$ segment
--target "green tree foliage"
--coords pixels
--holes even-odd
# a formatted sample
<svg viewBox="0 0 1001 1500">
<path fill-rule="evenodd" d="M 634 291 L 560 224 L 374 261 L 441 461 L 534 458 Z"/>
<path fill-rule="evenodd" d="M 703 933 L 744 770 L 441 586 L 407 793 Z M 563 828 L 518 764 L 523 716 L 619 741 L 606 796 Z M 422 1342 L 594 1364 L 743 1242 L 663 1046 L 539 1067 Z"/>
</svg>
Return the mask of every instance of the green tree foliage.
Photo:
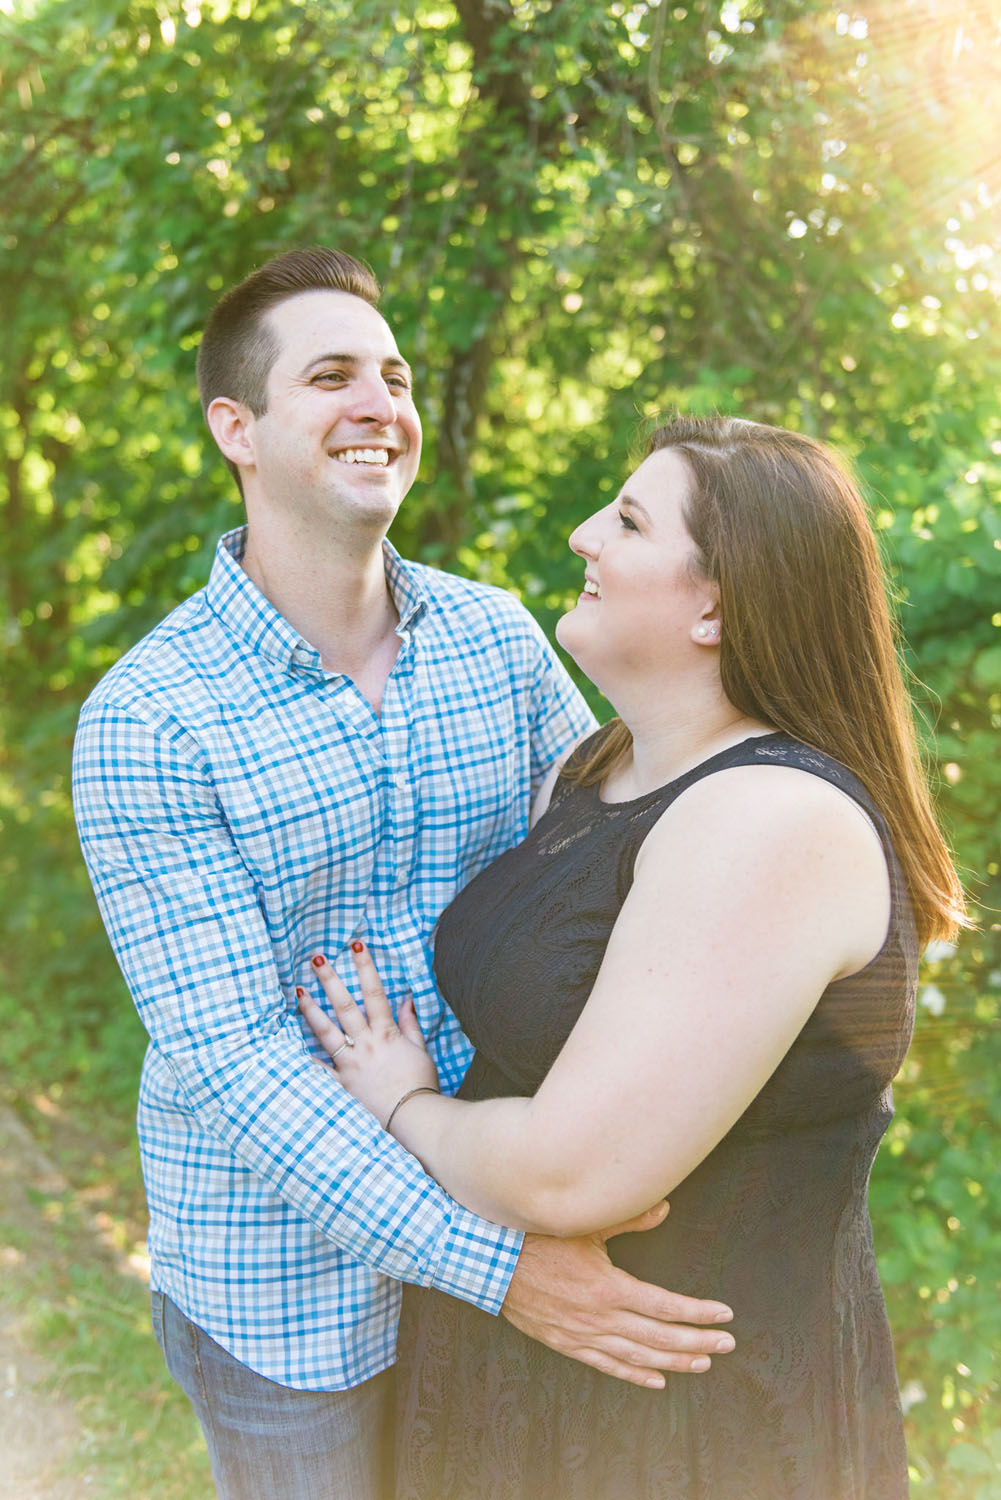
<svg viewBox="0 0 1001 1500">
<path fill-rule="evenodd" d="M 0 1 L 3 373 L 0 388 L 5 539 L 0 608 L 7 660 L 0 794 L 5 837 L 0 876 L 8 932 L 6 1053 L 23 1077 L 70 1081 L 119 1102 L 131 1095 L 139 1046 L 75 851 L 68 806 L 68 753 L 78 704 L 97 676 L 160 616 L 205 579 L 215 535 L 241 518 L 234 489 L 202 431 L 193 378 L 198 332 L 218 292 L 274 253 L 297 244 L 331 242 L 370 260 L 385 287 L 384 308 L 414 366 L 429 439 L 422 477 L 393 533 L 402 550 L 515 588 L 549 628 L 577 586 L 568 531 L 621 482 L 638 421 L 666 408 L 732 410 L 820 434 L 853 455 L 869 489 L 899 598 L 903 634 L 951 833 L 983 915 L 979 930 L 929 972 L 915 1049 L 897 1093 L 901 1111 L 873 1185 L 877 1225 L 910 1413 L 917 1493 L 977 1500 L 1001 1487 L 1001 1431 L 988 1406 L 997 1393 L 999 1214 L 989 1190 L 990 1145 L 1001 1111 L 998 1054 L 1001 769 L 993 746 L 1001 718 L 1001 350 L 998 339 L 1000 25 L 987 0 L 872 0 L 852 10 L 818 0 L 624 0 L 202 0 Z M 55 997 L 65 1029 L 46 1033 L 27 998 Z"/>
</svg>

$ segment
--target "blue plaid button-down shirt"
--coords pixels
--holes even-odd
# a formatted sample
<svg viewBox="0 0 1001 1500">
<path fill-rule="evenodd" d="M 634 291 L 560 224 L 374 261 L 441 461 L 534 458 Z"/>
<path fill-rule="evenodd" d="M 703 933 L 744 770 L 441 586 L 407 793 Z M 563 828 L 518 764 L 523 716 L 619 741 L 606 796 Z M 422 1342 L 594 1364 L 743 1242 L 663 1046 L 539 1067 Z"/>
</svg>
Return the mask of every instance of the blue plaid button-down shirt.
<svg viewBox="0 0 1001 1500">
<path fill-rule="evenodd" d="M 386 544 L 387 577 L 399 615 L 400 649 L 378 716 L 346 676 L 323 669 L 318 653 L 269 605 L 240 567 L 244 532 L 222 538 L 207 587 L 184 603 L 110 671 L 82 710 L 74 758 L 74 796 L 81 842 L 106 927 L 150 1039 L 140 1086 L 139 1135 L 149 1205 L 152 1283 L 241 1362 L 278 1383 L 306 1390 L 344 1389 L 373 1376 L 393 1361 L 400 1280 L 428 1284 L 497 1312 L 516 1262 L 522 1236 L 490 1224 L 453 1202 L 316 1060 L 295 1008 L 296 984 L 318 991 L 308 957 L 323 950 L 355 988 L 348 944 L 364 935 L 394 1004 L 411 992 L 445 1089 L 455 1089 L 469 1061 L 470 1047 L 435 989 L 431 943 L 436 919 L 458 888 L 526 833 L 532 792 L 556 757 L 592 725 L 591 717 L 526 610 L 504 592 L 405 562 Z"/>
</svg>

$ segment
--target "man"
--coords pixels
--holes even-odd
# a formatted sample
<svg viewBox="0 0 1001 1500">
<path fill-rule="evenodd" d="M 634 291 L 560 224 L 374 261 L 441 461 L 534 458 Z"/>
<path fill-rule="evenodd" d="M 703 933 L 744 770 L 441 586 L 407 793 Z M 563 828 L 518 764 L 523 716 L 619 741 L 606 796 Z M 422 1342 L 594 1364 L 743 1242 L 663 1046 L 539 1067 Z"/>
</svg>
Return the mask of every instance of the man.
<svg viewBox="0 0 1001 1500">
<path fill-rule="evenodd" d="M 396 1003 L 411 992 L 446 1088 L 458 1086 L 471 1051 L 434 987 L 430 945 L 434 920 L 457 889 L 526 831 L 531 791 L 592 721 L 533 621 L 507 594 L 401 561 L 384 536 L 417 472 L 422 437 L 408 368 L 376 306 L 379 289 L 367 269 L 340 252 L 316 250 L 281 255 L 224 296 L 210 319 L 198 357 L 199 386 L 210 430 L 241 485 L 249 526 L 221 539 L 209 582 L 118 663 L 83 706 L 73 767 L 80 838 L 109 934 L 150 1037 L 140 1090 L 139 1129 L 149 1206 L 154 1320 L 170 1369 L 189 1394 L 207 1436 L 218 1491 L 224 1497 L 376 1496 L 383 1457 L 400 1280 L 430 1284 L 505 1316 L 533 1337 L 619 1376 L 648 1384 L 660 1369 L 702 1369 L 731 1336 L 674 1323 L 723 1322 L 729 1311 L 637 1283 L 608 1264 L 602 1239 L 555 1241 L 495 1227 L 455 1204 L 316 1061 L 296 1015 L 296 986 L 311 986 L 310 954 L 341 956 L 363 935 Z"/>
</svg>

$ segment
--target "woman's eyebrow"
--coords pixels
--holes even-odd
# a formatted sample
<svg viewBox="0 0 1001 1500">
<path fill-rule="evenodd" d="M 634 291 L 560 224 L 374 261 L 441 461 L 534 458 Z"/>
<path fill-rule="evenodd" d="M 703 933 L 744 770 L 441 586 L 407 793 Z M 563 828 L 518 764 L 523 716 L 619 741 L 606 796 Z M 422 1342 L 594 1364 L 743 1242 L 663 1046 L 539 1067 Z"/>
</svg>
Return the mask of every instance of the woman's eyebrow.
<svg viewBox="0 0 1001 1500">
<path fill-rule="evenodd" d="M 624 492 L 619 495 L 618 500 L 619 505 L 627 509 L 633 510 L 641 514 L 643 518 L 651 523 L 652 518 L 642 503 L 627 493 Z"/>
</svg>

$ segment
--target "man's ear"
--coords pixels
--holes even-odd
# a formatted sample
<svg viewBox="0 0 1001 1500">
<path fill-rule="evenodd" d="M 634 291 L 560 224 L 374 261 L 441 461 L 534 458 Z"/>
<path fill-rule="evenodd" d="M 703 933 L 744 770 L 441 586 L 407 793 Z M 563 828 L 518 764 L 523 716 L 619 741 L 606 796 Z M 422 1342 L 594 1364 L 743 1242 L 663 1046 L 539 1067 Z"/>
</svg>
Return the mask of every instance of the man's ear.
<svg viewBox="0 0 1001 1500">
<path fill-rule="evenodd" d="M 253 438 L 254 417 L 247 406 L 228 397 L 217 397 L 209 405 L 206 416 L 209 427 L 218 446 L 225 457 L 240 468 L 252 465 L 255 461 Z"/>
</svg>

